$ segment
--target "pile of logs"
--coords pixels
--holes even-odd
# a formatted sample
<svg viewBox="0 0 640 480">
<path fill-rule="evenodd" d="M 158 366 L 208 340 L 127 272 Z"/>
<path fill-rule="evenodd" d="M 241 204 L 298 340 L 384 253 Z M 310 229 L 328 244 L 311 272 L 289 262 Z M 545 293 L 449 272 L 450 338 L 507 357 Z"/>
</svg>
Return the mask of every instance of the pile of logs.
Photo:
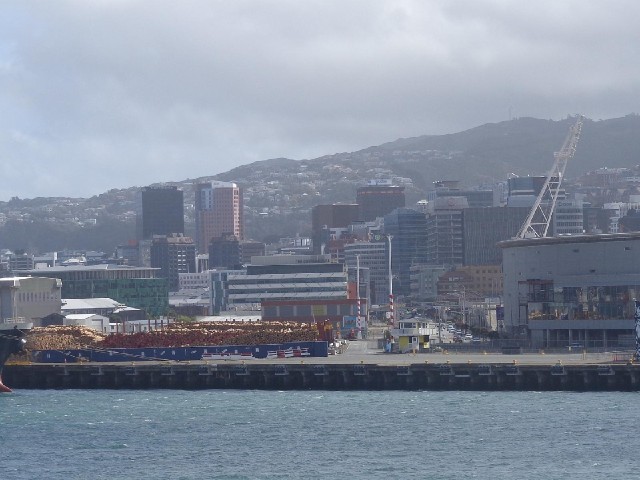
<svg viewBox="0 0 640 480">
<path fill-rule="evenodd" d="M 51 326 L 32 329 L 27 338 L 26 349 L 31 350 L 60 350 L 90 348 L 136 348 L 232 345 L 278 344 L 290 342 L 314 341 L 318 339 L 318 332 L 315 324 L 311 325 L 294 322 L 220 322 L 182 323 L 173 323 L 161 330 L 128 334 L 119 333 L 108 335 L 102 334 L 90 328 L 81 326 Z"/>
<path fill-rule="evenodd" d="M 105 335 L 91 328 L 83 326 L 50 326 L 46 327 L 34 327 L 27 336 L 26 350 L 54 350 L 77 349 L 88 347 L 94 347 L 104 340 Z"/>
<path fill-rule="evenodd" d="M 317 340 L 318 334 L 316 326 L 291 322 L 207 322 L 205 323 L 175 323 L 160 331 L 144 332 L 129 334 L 116 334 L 107 336 L 99 345 L 103 348 L 130 348 L 163 347 L 204 346 L 211 345 L 242 345 L 275 344 L 300 341 L 312 341 Z"/>
</svg>

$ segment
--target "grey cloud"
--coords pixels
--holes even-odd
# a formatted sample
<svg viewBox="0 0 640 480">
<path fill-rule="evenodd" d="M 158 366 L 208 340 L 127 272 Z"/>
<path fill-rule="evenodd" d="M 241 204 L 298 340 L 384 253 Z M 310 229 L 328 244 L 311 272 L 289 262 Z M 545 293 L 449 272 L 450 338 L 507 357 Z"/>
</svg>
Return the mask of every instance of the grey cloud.
<svg viewBox="0 0 640 480">
<path fill-rule="evenodd" d="M 449 133 L 505 119 L 510 115 L 560 118 L 579 111 L 597 120 L 638 111 L 640 66 L 634 50 L 640 39 L 635 23 L 640 7 L 635 1 L 587 2 L 546 0 L 526 3 L 494 0 L 426 1 L 414 0 L 392 1 L 137 1 L 4 2 L 0 22 L 0 145 L 2 197 L 50 195 L 88 196 L 112 188 L 215 174 L 247 162 L 274 157 L 307 158 L 356 149 L 412 135 Z M 30 176 L 20 171 L 28 165 Z"/>
</svg>

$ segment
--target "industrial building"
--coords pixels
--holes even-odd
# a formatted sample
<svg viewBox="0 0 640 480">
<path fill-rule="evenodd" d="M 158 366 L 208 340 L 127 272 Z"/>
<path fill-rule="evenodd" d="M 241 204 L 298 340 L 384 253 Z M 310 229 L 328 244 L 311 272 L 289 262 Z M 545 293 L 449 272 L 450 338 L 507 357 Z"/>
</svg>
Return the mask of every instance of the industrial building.
<svg viewBox="0 0 640 480">
<path fill-rule="evenodd" d="M 34 326 L 39 326 L 42 319 L 52 314 L 59 314 L 61 306 L 61 281 L 57 279 L 38 277 L 14 277 L 0 278 L 0 323 L 33 322 Z"/>
<path fill-rule="evenodd" d="M 168 284 L 166 279 L 158 277 L 158 269 L 104 264 L 89 266 L 65 266 L 46 268 L 29 271 L 31 275 L 62 280 L 62 297 L 67 299 L 100 298 L 111 298 L 128 306 L 145 310 L 148 316 L 155 317 L 165 315 L 168 307 Z"/>
<path fill-rule="evenodd" d="M 347 298 L 347 273 L 343 264 L 328 262 L 329 256 L 299 255 L 275 255 L 262 257 L 253 257 L 253 264 L 247 266 L 246 271 L 233 271 L 211 272 L 212 285 L 211 290 L 211 311 L 215 313 L 226 310 L 238 309 L 242 310 L 259 309 L 263 300 L 340 299 Z"/>
<path fill-rule="evenodd" d="M 627 233 L 514 239 L 499 243 L 503 251 L 504 297 L 504 320 L 498 326 L 503 335 L 529 339 L 534 346 L 547 347 L 578 346 L 606 348 L 620 346 L 631 346 L 634 342 L 634 299 L 640 299 L 640 232 Z"/>
</svg>

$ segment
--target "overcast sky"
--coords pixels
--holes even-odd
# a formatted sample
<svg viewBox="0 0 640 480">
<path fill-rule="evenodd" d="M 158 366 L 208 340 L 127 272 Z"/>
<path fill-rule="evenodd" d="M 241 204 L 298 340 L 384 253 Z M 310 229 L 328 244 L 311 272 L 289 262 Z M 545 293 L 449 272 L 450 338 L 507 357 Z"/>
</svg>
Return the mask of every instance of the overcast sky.
<svg viewBox="0 0 640 480">
<path fill-rule="evenodd" d="M 640 3 L 636 0 L 581 1 L 421 0 L 282 0 L 278 1 L 208 0 L 101 0 L 53 1 L 3 0 L 0 4 L 0 200 L 46 196 L 93 196 L 106 190 L 217 174 L 253 161 L 279 157 L 302 159 L 358 149 L 413 135 L 454 133 L 486 123 L 524 116 L 557 120 L 579 112 L 596 121 L 640 112 Z"/>
</svg>

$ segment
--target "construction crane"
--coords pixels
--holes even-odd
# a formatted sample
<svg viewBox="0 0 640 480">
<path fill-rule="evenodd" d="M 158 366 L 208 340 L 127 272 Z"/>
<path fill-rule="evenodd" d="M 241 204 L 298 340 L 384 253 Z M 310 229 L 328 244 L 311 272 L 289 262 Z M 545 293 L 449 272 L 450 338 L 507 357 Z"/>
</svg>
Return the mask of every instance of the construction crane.
<svg viewBox="0 0 640 480">
<path fill-rule="evenodd" d="M 516 239 L 547 237 L 560 189 L 567 163 L 574 155 L 581 131 L 584 118 L 582 115 L 578 115 L 576 122 L 572 125 L 566 138 L 560 150 L 554 153 L 555 160 L 552 168 L 549 172 L 544 183 L 528 216 L 518 233 Z"/>
</svg>

